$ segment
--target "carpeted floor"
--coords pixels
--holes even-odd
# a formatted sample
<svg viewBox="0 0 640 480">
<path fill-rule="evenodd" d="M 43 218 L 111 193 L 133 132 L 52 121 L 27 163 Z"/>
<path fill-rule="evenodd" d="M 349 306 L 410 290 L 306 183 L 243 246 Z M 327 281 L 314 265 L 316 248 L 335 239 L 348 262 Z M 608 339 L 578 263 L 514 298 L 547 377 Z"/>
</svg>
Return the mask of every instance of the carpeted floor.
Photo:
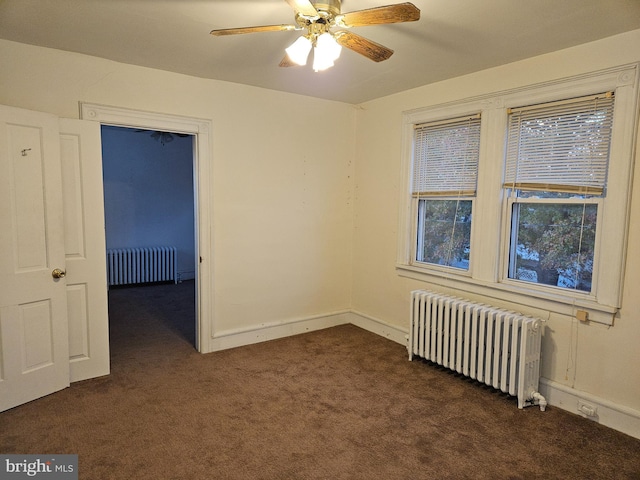
<svg viewBox="0 0 640 480">
<path fill-rule="evenodd" d="M 556 408 L 518 410 L 515 399 L 423 362 L 408 362 L 405 347 L 353 326 L 342 326 L 260 344 L 204 355 L 193 350 L 193 283 L 130 288 L 110 291 L 112 375 L 73 384 L 70 388 L 0 414 L 0 453 L 78 453 L 81 479 L 460 479 L 640 479 L 640 441 Z"/>
</svg>

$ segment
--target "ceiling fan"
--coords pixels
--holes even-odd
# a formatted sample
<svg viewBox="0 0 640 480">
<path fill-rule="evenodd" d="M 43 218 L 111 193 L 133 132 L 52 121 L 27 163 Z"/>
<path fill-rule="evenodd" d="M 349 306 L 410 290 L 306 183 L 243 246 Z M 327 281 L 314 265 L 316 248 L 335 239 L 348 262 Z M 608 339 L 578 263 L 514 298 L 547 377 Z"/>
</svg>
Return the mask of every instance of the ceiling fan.
<svg viewBox="0 0 640 480">
<path fill-rule="evenodd" d="M 341 14 L 341 0 L 285 0 L 295 10 L 295 25 L 271 25 L 211 30 L 211 36 L 221 36 L 260 32 L 304 30 L 307 31 L 285 50 L 286 54 L 278 66 L 287 67 L 306 64 L 310 51 L 314 49 L 313 70 L 318 71 L 331 67 L 340 55 L 341 47 L 346 47 L 376 62 L 387 60 L 395 52 L 386 47 L 347 30 L 353 27 L 387 24 L 416 21 L 420 19 L 420 10 L 409 2 L 361 10 Z"/>
</svg>

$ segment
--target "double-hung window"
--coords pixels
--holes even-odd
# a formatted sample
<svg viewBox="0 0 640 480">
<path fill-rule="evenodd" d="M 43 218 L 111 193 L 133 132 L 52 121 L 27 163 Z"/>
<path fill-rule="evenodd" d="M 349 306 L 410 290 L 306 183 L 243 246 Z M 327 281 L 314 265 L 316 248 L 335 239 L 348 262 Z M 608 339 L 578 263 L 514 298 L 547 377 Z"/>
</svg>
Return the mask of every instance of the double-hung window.
<svg viewBox="0 0 640 480">
<path fill-rule="evenodd" d="M 510 221 L 508 278 L 534 284 L 571 290 L 590 294 L 594 288 L 594 271 L 597 267 L 596 257 L 598 221 L 606 193 L 612 126 L 614 98 L 610 92 L 599 95 L 510 109 L 508 113 L 508 134 L 504 186 L 508 198 Z"/>
<path fill-rule="evenodd" d="M 611 324 L 621 305 L 629 218 L 631 184 L 639 108 L 640 63 L 574 77 L 403 112 L 403 177 L 397 269 L 401 275 L 445 289 L 545 311 L 574 316 L 578 309 L 587 311 L 589 320 Z"/>
<path fill-rule="evenodd" d="M 420 263 L 469 270 L 469 265 L 473 203 L 476 191 L 480 135 L 480 114 L 417 125 L 414 131 L 413 173 L 412 196 L 414 200 L 415 224 L 416 239 L 414 261 Z"/>
</svg>

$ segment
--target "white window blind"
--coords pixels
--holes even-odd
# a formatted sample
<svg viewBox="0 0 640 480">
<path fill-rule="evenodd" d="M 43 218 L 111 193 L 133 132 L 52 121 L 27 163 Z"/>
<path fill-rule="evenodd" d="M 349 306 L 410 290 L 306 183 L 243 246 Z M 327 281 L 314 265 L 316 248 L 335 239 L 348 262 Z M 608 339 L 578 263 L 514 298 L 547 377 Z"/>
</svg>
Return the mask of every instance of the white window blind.
<svg viewBox="0 0 640 480">
<path fill-rule="evenodd" d="M 432 122 L 415 126 L 414 137 L 413 181 L 412 188 L 413 196 L 421 197 L 428 196 L 474 196 L 476 191 L 480 137 L 480 114 L 438 122 Z"/>
<path fill-rule="evenodd" d="M 603 195 L 606 185 L 613 116 L 614 97 L 611 93 L 514 109 L 509 112 L 508 136 L 504 187 L 524 190 Z"/>
</svg>

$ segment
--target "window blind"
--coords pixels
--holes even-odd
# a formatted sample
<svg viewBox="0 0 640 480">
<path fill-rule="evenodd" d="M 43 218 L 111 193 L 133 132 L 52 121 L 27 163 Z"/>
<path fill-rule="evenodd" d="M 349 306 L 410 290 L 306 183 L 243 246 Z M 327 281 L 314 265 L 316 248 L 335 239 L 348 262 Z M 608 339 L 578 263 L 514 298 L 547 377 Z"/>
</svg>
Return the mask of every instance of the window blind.
<svg viewBox="0 0 640 480">
<path fill-rule="evenodd" d="M 610 93 L 569 100 L 513 109 L 509 113 L 507 150 L 506 157 L 504 187 L 524 190 L 603 195 L 606 185 L 613 116 L 614 96 Z"/>
<path fill-rule="evenodd" d="M 438 122 L 432 122 L 415 126 L 414 139 L 413 178 L 412 191 L 413 196 L 474 196 L 476 191 L 480 137 L 480 114 Z"/>
</svg>

